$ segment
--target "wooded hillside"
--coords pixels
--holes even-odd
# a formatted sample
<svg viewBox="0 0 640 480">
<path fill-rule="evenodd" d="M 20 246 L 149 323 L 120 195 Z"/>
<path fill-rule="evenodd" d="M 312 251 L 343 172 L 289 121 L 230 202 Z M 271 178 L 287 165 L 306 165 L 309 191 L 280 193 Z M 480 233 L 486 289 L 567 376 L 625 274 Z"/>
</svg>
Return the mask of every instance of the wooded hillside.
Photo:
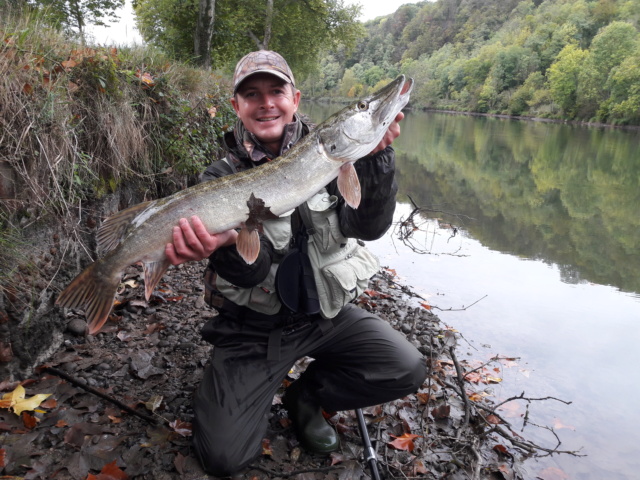
<svg viewBox="0 0 640 480">
<path fill-rule="evenodd" d="M 305 85 L 313 96 L 337 94 L 355 97 L 402 72 L 415 78 L 417 86 L 412 98 L 413 105 L 437 109 L 518 115 L 624 124 L 640 124 L 640 51 L 638 31 L 640 3 L 636 0 L 439 0 L 404 5 L 392 15 L 378 18 L 365 24 L 367 33 L 353 52 L 331 51 L 324 56 L 315 74 L 309 77 Z"/>
</svg>

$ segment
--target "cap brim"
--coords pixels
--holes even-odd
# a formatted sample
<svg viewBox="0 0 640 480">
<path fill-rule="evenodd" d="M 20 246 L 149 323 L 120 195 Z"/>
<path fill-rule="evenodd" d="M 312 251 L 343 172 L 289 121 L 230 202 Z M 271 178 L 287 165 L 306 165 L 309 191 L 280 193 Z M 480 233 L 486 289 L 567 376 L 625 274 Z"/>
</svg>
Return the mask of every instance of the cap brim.
<svg viewBox="0 0 640 480">
<path fill-rule="evenodd" d="M 277 77 L 283 80 L 287 83 L 294 85 L 291 79 L 285 74 L 277 71 L 266 69 L 260 69 L 262 70 L 257 70 L 250 73 L 246 75 L 237 81 L 233 91 L 234 95 L 238 92 L 237 91 L 243 82 L 250 77 L 256 74 L 262 73 L 266 73 Z"/>
</svg>

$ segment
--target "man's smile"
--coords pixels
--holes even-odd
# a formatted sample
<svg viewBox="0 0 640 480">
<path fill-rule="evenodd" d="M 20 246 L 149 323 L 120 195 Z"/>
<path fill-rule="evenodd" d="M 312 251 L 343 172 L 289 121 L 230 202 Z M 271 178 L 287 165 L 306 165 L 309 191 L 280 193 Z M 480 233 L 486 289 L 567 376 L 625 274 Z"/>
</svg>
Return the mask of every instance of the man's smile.
<svg viewBox="0 0 640 480">
<path fill-rule="evenodd" d="M 271 116 L 267 117 L 260 117 L 256 119 L 257 121 L 261 122 L 265 122 L 272 121 L 276 120 L 280 118 L 279 116 Z"/>
</svg>

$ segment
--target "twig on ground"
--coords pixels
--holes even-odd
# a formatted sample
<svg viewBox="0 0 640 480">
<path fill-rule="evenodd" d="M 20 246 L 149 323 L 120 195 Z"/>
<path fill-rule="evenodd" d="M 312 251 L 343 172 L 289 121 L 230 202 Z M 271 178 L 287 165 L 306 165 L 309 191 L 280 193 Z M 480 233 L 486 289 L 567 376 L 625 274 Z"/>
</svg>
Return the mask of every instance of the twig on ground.
<svg viewBox="0 0 640 480">
<path fill-rule="evenodd" d="M 114 404 L 123 410 L 144 420 L 147 422 L 155 425 L 158 424 L 158 420 L 154 418 L 136 411 L 132 408 L 116 399 L 105 394 L 104 393 L 85 384 L 79 380 L 74 378 L 66 373 L 53 367 L 45 366 L 41 370 L 64 379 L 70 383 Z"/>
</svg>

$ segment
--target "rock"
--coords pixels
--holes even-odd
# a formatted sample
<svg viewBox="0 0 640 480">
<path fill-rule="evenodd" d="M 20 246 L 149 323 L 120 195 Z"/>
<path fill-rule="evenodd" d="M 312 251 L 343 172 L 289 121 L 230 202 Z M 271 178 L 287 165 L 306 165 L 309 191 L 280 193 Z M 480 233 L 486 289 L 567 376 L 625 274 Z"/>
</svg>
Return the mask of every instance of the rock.
<svg viewBox="0 0 640 480">
<path fill-rule="evenodd" d="M 67 325 L 67 330 L 71 333 L 78 336 L 84 335 L 87 329 L 87 325 L 86 321 L 80 318 L 73 318 Z"/>
</svg>

